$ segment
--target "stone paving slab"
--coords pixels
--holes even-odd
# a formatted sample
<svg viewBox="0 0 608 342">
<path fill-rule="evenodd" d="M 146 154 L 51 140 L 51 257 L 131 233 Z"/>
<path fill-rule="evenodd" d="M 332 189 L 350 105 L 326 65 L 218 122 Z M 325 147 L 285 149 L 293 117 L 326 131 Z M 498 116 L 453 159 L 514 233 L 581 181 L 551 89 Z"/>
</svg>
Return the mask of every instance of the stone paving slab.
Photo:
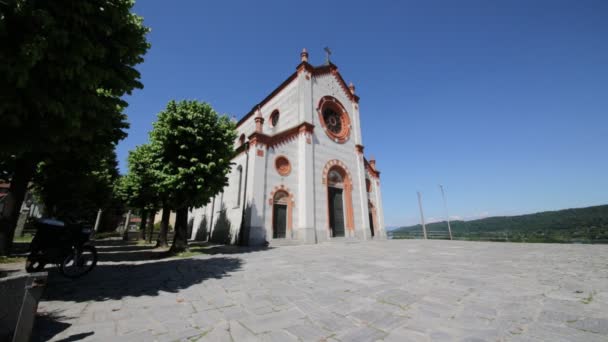
<svg viewBox="0 0 608 342">
<path fill-rule="evenodd" d="M 262 250 L 234 249 L 187 259 L 150 260 L 120 261 L 120 255 L 112 255 L 112 262 L 102 262 L 86 277 L 72 281 L 51 274 L 51 282 L 40 305 L 35 340 L 136 341 L 608 341 L 608 246 L 590 245 L 528 244 L 448 241 L 396 240 L 355 243 L 328 243 L 319 245 L 287 246 Z"/>
</svg>

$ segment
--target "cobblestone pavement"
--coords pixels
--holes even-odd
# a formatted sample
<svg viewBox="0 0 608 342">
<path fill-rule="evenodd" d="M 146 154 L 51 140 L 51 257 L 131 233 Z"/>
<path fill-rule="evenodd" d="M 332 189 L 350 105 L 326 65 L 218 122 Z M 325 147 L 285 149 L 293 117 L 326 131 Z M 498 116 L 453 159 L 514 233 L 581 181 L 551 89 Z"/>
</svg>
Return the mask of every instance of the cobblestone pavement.
<svg viewBox="0 0 608 342">
<path fill-rule="evenodd" d="M 402 240 L 278 247 L 259 251 L 229 248 L 195 258 L 148 261 L 118 261 L 120 253 L 102 264 L 83 279 L 69 281 L 54 275 L 40 306 L 36 332 L 38 340 L 159 341 L 514 341 L 608 341 L 608 246 Z"/>
</svg>

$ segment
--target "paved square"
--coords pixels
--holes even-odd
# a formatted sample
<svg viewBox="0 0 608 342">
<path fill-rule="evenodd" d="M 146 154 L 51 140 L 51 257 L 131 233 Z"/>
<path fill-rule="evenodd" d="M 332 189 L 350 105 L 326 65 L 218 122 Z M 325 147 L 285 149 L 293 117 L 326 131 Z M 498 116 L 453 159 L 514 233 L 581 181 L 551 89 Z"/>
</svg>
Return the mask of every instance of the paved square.
<svg viewBox="0 0 608 342">
<path fill-rule="evenodd" d="M 372 242 L 290 246 L 255 251 L 235 248 L 210 249 L 210 254 L 188 259 L 141 261 L 119 261 L 116 247 L 100 248 L 104 261 L 90 275 L 75 281 L 64 280 L 55 274 L 38 311 L 43 314 L 36 331 L 38 339 L 118 341 L 196 341 L 456 341 L 608 341 L 608 246 L 588 245 L 526 244 L 447 241 L 396 240 Z"/>
</svg>

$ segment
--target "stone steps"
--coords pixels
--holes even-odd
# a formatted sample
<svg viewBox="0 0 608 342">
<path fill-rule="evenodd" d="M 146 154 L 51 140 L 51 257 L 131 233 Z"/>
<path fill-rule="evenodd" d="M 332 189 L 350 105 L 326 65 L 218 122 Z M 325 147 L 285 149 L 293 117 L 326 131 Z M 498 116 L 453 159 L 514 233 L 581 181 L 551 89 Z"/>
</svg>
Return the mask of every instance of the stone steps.
<svg viewBox="0 0 608 342">
<path fill-rule="evenodd" d="M 302 245 L 303 244 L 302 242 L 298 240 L 286 239 L 273 239 L 269 244 L 270 247 L 290 246 Z"/>
</svg>

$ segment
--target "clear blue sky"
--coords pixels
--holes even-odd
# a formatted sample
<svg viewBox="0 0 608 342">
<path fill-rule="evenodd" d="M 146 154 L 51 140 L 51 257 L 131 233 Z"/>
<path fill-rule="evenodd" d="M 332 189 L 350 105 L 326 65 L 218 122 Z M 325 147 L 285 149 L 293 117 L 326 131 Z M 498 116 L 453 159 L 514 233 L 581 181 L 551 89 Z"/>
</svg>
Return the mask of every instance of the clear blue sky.
<svg viewBox="0 0 608 342">
<path fill-rule="evenodd" d="M 359 95 L 365 152 L 376 156 L 381 175 L 386 224 L 403 225 L 419 222 L 416 191 L 422 191 L 426 216 L 432 220 L 444 215 L 438 184 L 443 184 L 447 190 L 450 215 L 471 219 L 479 216 L 514 214 L 608 203 L 608 1 L 527 1 L 240 1 L 139 1 L 134 9 L 152 29 L 149 37 L 152 47 L 140 68 L 145 88 L 128 97 L 129 137 L 117 147 L 123 173 L 126 169 L 127 151 L 146 141 L 156 114 L 172 99 L 198 99 L 209 102 L 220 112 L 241 117 L 295 70 L 302 47 L 309 49 L 312 64 L 323 63 L 323 46 L 332 47 L 333 59 L 347 82 L 354 81 Z"/>
</svg>

